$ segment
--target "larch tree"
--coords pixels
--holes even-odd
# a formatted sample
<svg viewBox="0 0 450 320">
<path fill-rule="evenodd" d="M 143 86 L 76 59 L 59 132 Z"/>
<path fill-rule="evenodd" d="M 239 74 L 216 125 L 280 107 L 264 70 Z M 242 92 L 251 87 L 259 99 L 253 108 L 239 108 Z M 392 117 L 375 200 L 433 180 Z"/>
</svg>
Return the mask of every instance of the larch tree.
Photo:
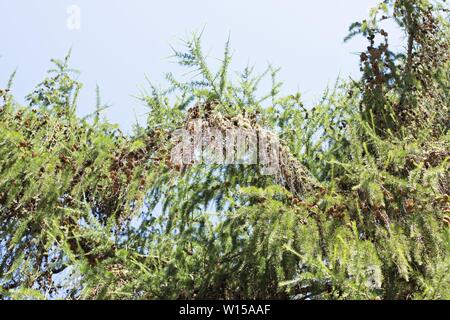
<svg viewBox="0 0 450 320">
<path fill-rule="evenodd" d="M 123 134 L 119 127 L 100 118 L 103 106 L 99 97 L 93 114 L 83 118 L 77 115 L 77 96 L 83 85 L 74 79 L 68 56 L 63 60 L 52 60 L 55 67 L 27 98 L 28 106 L 18 104 L 11 93 L 13 77 L 0 93 L 0 292 L 2 299 L 39 298 L 92 299 L 268 299 L 450 299 L 450 177 L 449 40 L 448 6 L 445 1 L 409 0 L 385 0 L 372 10 L 368 19 L 351 25 L 348 38 L 362 36 L 367 38 L 368 46 L 360 55 L 361 76 L 359 80 L 338 80 L 317 105 L 304 107 L 299 93 L 281 97 L 277 69 L 270 66 L 263 74 L 255 74 L 250 66 L 234 77 L 229 76 L 231 57 L 228 41 L 221 64 L 215 71 L 209 67 L 198 34 L 187 40 L 183 50 L 174 50 L 174 60 L 198 75 L 186 81 L 167 74 L 168 86 L 165 90 L 152 86 L 140 97 L 149 110 L 145 127 L 137 125 L 131 135 Z M 222 132 L 235 128 L 245 128 L 260 141 L 263 136 L 277 137 L 277 174 L 264 174 L 261 164 L 176 163 L 172 156 L 177 129 L 191 130 L 198 121 Z M 386 19 L 394 21 L 406 34 L 404 52 L 391 51 L 388 32 L 381 27 Z M 261 95 L 258 85 L 265 77 L 273 82 L 269 92 Z"/>
</svg>

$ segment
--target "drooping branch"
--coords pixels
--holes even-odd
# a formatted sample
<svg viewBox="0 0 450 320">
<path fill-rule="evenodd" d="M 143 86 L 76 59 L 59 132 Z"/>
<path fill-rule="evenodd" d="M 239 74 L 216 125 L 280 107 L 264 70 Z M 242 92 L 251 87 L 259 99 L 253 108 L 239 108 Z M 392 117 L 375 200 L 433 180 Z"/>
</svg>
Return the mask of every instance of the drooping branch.
<svg viewBox="0 0 450 320">
<path fill-rule="evenodd" d="M 199 105 L 190 109 L 186 117 L 183 128 L 193 134 L 197 127 L 202 130 L 213 128 L 223 133 L 223 145 L 229 143 L 226 133 L 232 131 L 238 131 L 245 136 L 253 136 L 253 142 L 256 142 L 257 156 L 257 163 L 262 171 L 265 170 L 274 177 L 275 182 L 286 188 L 295 196 L 302 199 L 309 192 L 315 190 L 322 189 L 321 185 L 312 175 L 309 171 L 290 151 L 278 138 L 276 134 L 258 124 L 256 119 L 244 115 L 230 116 L 224 116 L 211 102 L 204 105 Z M 191 165 L 183 163 L 185 167 Z"/>
</svg>

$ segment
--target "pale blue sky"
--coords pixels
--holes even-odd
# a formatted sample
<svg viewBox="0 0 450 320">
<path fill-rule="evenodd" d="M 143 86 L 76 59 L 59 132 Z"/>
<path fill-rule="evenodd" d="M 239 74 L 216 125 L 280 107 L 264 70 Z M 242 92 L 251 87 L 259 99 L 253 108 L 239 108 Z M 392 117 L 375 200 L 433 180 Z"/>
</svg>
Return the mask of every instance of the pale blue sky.
<svg viewBox="0 0 450 320">
<path fill-rule="evenodd" d="M 213 57 L 221 58 L 224 43 L 230 33 L 234 59 L 233 70 L 240 70 L 249 62 L 255 65 L 257 70 L 263 70 L 269 62 L 281 68 L 280 78 L 284 83 L 283 94 L 299 90 L 308 105 L 316 101 L 327 84 L 333 82 L 337 76 L 358 75 L 359 70 L 357 53 L 367 45 L 364 39 L 355 39 L 348 43 L 342 43 L 350 23 L 366 17 L 370 8 L 377 4 L 378 0 L 229 0 L 223 1 L 201 0 L 182 1 L 104 0 L 0 0 L 0 87 L 4 85 L 13 70 L 18 69 L 13 91 L 19 101 L 41 80 L 50 66 L 49 58 L 62 58 L 69 49 L 73 47 L 72 66 L 81 71 L 80 79 L 85 85 L 80 97 L 79 114 L 84 115 L 93 111 L 95 104 L 95 84 L 99 83 L 103 100 L 113 106 L 105 112 L 110 121 L 119 123 L 125 130 L 129 129 L 137 115 L 144 119 L 145 108 L 133 96 L 139 94 L 139 87 L 145 84 L 145 73 L 154 84 L 164 84 L 164 72 L 180 70 L 167 57 L 171 54 L 170 45 L 175 45 L 193 31 L 204 29 L 203 42 L 204 49 Z M 81 30 L 71 30 L 67 28 L 67 7 L 73 4 L 81 8 Z"/>
</svg>

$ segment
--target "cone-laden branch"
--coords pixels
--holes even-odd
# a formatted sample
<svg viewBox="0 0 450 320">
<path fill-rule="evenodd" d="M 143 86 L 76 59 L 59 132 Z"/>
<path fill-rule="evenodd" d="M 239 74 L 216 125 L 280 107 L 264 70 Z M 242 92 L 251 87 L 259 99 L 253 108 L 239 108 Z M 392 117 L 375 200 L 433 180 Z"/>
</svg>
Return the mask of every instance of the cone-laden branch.
<svg viewBox="0 0 450 320">
<path fill-rule="evenodd" d="M 220 131 L 223 137 L 221 143 L 224 146 L 230 143 L 231 138 L 227 137 L 227 133 L 237 131 L 246 137 L 254 137 L 250 143 L 256 143 L 256 154 L 257 156 L 256 163 L 260 166 L 261 172 L 270 167 L 268 174 L 272 174 L 276 182 L 287 189 L 295 196 L 302 199 L 306 193 L 322 188 L 319 183 L 308 170 L 290 151 L 278 138 L 276 134 L 260 125 L 255 118 L 242 115 L 232 116 L 225 116 L 219 111 L 213 103 L 209 102 L 203 105 L 197 105 L 189 110 L 184 123 L 184 129 L 188 131 L 191 135 L 202 135 L 207 130 L 213 128 Z M 210 141 L 202 141 L 202 152 Z M 231 152 L 228 148 L 224 153 Z M 191 165 L 183 163 L 184 167 Z M 225 158 L 229 157 L 229 154 L 225 154 Z M 235 148 L 231 151 L 236 152 L 236 145 Z M 247 147 L 255 147 L 251 145 Z"/>
</svg>

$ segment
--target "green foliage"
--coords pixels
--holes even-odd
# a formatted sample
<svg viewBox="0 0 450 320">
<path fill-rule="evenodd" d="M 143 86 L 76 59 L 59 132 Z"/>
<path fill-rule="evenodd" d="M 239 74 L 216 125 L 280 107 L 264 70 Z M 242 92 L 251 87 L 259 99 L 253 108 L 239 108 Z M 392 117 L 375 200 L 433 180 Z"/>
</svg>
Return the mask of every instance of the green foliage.
<svg viewBox="0 0 450 320">
<path fill-rule="evenodd" d="M 326 90 L 320 103 L 309 108 L 302 104 L 300 93 L 282 97 L 276 69 L 271 67 L 257 76 L 250 67 L 230 78 L 231 58 L 229 40 L 218 70 L 211 70 L 207 58 L 202 53 L 200 36 L 196 35 L 184 43 L 185 50 L 174 50 L 174 59 L 196 75 L 184 81 L 167 74 L 168 89 L 160 89 L 150 84 L 150 91 L 142 93 L 141 99 L 149 108 L 147 125 L 126 136 L 118 127 L 100 119 L 99 114 L 106 106 L 102 105 L 98 88 L 95 114 L 82 119 L 76 116 L 77 96 L 82 85 L 73 78 L 74 71 L 68 67 L 69 55 L 62 61 L 52 60 L 56 67 L 28 98 L 29 106 L 19 106 L 10 92 L 13 76 L 5 89 L 0 89 L 0 195 L 0 297 L 7 299 L 131 299 L 274 298 L 297 299 L 450 299 L 450 195 L 449 71 L 449 31 L 445 7 L 441 2 L 431 5 L 428 1 L 386 0 L 373 10 L 369 19 L 351 25 L 349 38 L 361 34 L 369 39 L 369 47 L 361 55 L 361 80 L 338 80 L 333 88 Z M 195 113 L 239 121 L 277 133 L 299 170 L 284 172 L 311 186 L 299 188 L 262 174 L 256 165 L 197 165 L 180 167 L 169 160 L 172 130 L 185 126 Z M 379 24 L 391 18 L 407 33 L 406 52 L 390 52 L 387 32 Z M 266 78 L 272 81 L 272 88 L 265 94 L 258 90 L 259 83 Z"/>
</svg>

